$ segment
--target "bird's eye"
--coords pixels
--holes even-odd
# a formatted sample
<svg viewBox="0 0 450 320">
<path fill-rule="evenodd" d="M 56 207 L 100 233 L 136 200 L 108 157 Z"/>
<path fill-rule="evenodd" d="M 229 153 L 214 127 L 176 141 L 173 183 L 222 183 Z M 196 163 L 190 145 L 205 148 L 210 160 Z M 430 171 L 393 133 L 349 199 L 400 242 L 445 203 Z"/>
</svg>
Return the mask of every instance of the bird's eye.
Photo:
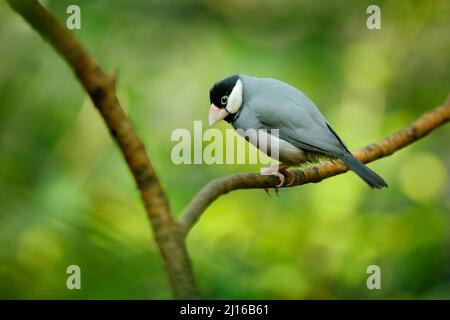
<svg viewBox="0 0 450 320">
<path fill-rule="evenodd" d="M 228 96 L 223 96 L 221 99 L 221 103 L 222 105 L 226 105 L 228 101 Z"/>
</svg>

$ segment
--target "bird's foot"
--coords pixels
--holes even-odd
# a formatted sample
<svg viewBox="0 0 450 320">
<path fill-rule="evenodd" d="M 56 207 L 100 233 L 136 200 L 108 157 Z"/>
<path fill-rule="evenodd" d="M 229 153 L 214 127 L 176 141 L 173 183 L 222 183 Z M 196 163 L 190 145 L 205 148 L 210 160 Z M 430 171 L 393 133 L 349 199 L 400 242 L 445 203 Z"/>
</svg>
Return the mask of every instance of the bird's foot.
<svg viewBox="0 0 450 320">
<path fill-rule="evenodd" d="M 285 178 L 278 165 L 274 166 L 273 166 L 262 168 L 260 172 L 262 176 L 263 175 L 271 175 L 275 176 L 279 178 L 280 182 L 275 188 L 278 188 L 284 185 Z"/>
<path fill-rule="evenodd" d="M 279 197 L 279 188 L 283 186 L 292 186 L 292 185 L 295 181 L 295 175 L 287 170 L 288 166 L 282 165 L 283 166 L 276 165 L 274 166 L 267 167 L 261 169 L 261 174 L 264 175 L 272 175 L 278 177 L 280 181 L 280 183 L 274 187 L 275 194 Z M 269 196 L 270 196 L 269 190 L 268 188 L 264 188 L 265 193 Z M 285 181 L 287 177 L 288 182 L 285 185 Z"/>
</svg>

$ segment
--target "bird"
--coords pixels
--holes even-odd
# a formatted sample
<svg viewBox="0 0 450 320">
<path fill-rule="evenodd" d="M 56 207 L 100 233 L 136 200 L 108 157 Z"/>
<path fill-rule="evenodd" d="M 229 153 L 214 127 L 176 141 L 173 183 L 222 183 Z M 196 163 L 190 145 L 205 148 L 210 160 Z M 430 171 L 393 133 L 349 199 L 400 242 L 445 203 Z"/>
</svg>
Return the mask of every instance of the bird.
<svg viewBox="0 0 450 320">
<path fill-rule="evenodd" d="M 241 132 L 251 130 L 258 132 L 265 132 L 269 142 L 265 149 L 261 148 L 261 135 L 257 135 L 251 139 L 246 138 L 259 149 L 273 158 L 273 152 L 269 152 L 272 144 L 276 143 L 278 150 L 276 154 L 279 165 L 263 168 L 260 174 L 273 175 L 278 177 L 280 181 L 276 188 L 292 185 L 295 180 L 293 174 L 286 169 L 308 163 L 315 163 L 323 159 L 335 161 L 339 160 L 349 169 L 355 173 L 372 188 L 379 189 L 388 186 L 383 178 L 363 164 L 351 153 L 349 149 L 317 107 L 302 91 L 287 83 L 271 78 L 263 78 L 240 74 L 234 74 L 213 84 L 209 92 L 210 104 L 208 120 L 210 126 L 221 120 L 225 121 Z M 271 133 L 276 131 L 276 135 Z"/>
</svg>

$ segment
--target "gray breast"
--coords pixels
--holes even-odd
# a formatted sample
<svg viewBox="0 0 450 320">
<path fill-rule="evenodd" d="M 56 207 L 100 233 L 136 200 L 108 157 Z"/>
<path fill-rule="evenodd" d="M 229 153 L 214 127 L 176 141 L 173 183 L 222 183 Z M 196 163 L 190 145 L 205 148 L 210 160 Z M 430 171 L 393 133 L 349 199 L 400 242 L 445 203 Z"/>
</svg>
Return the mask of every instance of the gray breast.
<svg viewBox="0 0 450 320">
<path fill-rule="evenodd" d="M 271 132 L 265 129 L 263 125 L 248 106 L 244 103 L 241 107 L 240 113 L 237 119 L 232 124 L 238 134 L 244 138 L 250 143 L 257 147 L 260 151 L 280 162 L 293 165 L 296 164 L 300 164 L 310 160 L 309 153 L 302 150 L 283 140 L 279 139 L 276 131 Z"/>
</svg>

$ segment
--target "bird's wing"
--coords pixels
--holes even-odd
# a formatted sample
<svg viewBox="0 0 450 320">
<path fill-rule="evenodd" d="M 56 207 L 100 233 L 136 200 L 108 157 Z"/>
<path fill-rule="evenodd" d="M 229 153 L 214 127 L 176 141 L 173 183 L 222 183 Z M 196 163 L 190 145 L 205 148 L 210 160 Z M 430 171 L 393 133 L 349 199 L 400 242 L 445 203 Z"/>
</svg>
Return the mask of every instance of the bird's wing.
<svg viewBox="0 0 450 320">
<path fill-rule="evenodd" d="M 343 142 L 337 135 L 314 104 L 302 93 L 294 88 L 289 86 L 285 92 L 278 85 L 277 92 L 266 92 L 254 98 L 250 101 L 249 105 L 258 118 L 263 128 L 272 130 L 279 129 L 279 137 L 297 147 L 306 150 L 319 152 L 336 156 L 343 154 L 347 149 Z"/>
</svg>

